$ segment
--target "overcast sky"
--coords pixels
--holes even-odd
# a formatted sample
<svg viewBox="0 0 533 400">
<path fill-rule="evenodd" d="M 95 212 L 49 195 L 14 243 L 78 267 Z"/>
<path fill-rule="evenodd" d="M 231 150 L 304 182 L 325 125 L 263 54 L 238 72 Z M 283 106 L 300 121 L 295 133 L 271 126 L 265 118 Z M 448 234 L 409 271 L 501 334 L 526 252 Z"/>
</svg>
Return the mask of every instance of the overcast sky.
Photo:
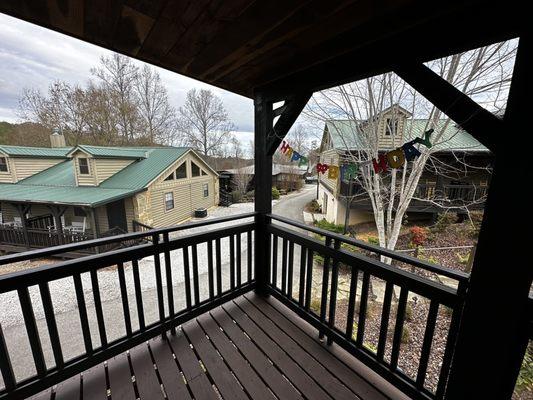
<svg viewBox="0 0 533 400">
<path fill-rule="evenodd" d="M 0 13 L 0 121 L 18 122 L 17 110 L 19 98 L 24 87 L 39 88 L 43 93 L 54 80 L 61 80 L 73 84 L 77 83 L 83 85 L 90 77 L 90 68 L 98 64 L 100 56 L 112 54 L 110 51 L 70 37 L 5 15 Z M 253 138 L 253 104 L 252 100 L 205 84 L 155 66 L 167 88 L 172 105 L 176 107 L 183 105 L 186 92 L 192 88 L 209 88 L 222 98 L 232 121 L 237 127 L 239 137 L 244 145 Z M 135 60 L 140 65 L 144 64 Z"/>
</svg>

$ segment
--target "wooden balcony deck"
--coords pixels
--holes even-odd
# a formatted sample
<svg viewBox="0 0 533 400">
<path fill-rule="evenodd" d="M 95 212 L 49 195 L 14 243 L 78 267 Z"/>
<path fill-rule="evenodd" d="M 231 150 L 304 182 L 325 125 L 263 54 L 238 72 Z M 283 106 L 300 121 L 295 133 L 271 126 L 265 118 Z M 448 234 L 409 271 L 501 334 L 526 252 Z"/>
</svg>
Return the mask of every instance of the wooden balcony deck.
<svg viewBox="0 0 533 400">
<path fill-rule="evenodd" d="M 137 399 L 277 399 L 357 399 L 372 400 L 407 398 L 336 345 L 327 346 L 318 340 L 316 331 L 279 302 L 271 297 L 267 299 L 248 293 L 184 324 L 175 335 L 168 334 L 164 339 L 160 336 L 66 381 L 33 397 L 35 399 Z"/>
</svg>

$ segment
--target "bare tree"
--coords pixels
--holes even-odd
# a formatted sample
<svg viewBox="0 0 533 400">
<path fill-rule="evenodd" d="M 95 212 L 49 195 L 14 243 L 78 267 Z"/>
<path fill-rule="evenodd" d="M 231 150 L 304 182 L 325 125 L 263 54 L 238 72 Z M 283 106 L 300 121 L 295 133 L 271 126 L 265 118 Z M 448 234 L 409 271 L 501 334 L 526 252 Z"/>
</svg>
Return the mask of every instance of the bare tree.
<svg viewBox="0 0 533 400">
<path fill-rule="evenodd" d="M 243 151 L 241 143 L 239 139 L 234 135 L 232 135 L 230 140 L 232 155 L 237 160 L 243 157 Z"/>
<path fill-rule="evenodd" d="M 230 121 L 226 110 L 220 98 L 215 95 L 212 91 L 203 89 L 200 90 L 192 89 L 187 94 L 184 106 L 179 108 L 179 128 L 183 135 L 185 135 L 189 144 L 190 145 L 205 155 L 215 155 L 218 149 L 222 148 L 229 140 L 231 131 L 235 128 Z"/>
<path fill-rule="evenodd" d="M 93 76 L 97 78 L 96 85 L 103 89 L 107 93 L 109 93 L 111 102 L 117 116 L 119 134 L 122 135 L 124 142 L 132 141 L 138 136 L 140 125 L 139 113 L 137 108 L 134 89 L 138 74 L 138 69 L 128 57 L 115 53 L 109 57 L 102 56 L 100 59 L 100 66 L 90 69 Z"/>
<path fill-rule="evenodd" d="M 135 88 L 138 101 L 138 111 L 143 121 L 143 125 L 145 133 L 148 137 L 151 144 L 164 142 L 171 143 L 175 141 L 174 135 L 175 131 L 176 116 L 174 108 L 169 103 L 167 90 L 162 83 L 159 74 L 152 68 L 146 64 L 139 72 L 135 81 Z"/>
<path fill-rule="evenodd" d="M 431 167 L 439 174 L 454 174 L 469 166 L 458 163 L 443 164 L 433 154 L 456 136 L 460 129 L 440 110 L 435 107 L 392 72 L 381 75 L 320 92 L 315 95 L 305 111 L 307 115 L 316 120 L 343 120 L 333 128 L 343 144 L 344 150 L 341 155 L 341 162 L 363 165 L 356 179 L 364 194 L 370 200 L 378 233 L 380 246 L 390 249 L 395 248 L 405 214 L 416 193 L 421 175 L 426 168 Z M 496 111 L 504 107 L 512 72 L 512 63 L 516 49 L 516 41 L 509 41 L 454 55 L 429 63 L 429 67 L 466 94 L 479 100 Z M 426 123 L 421 131 L 416 131 L 413 123 L 403 133 L 404 137 L 414 137 L 430 129 L 435 130 L 431 136 L 432 147 L 419 146 L 418 150 L 422 154 L 413 160 L 406 161 L 400 168 L 393 168 L 386 173 L 374 171 L 372 160 L 378 159 L 380 152 L 391 150 L 403 144 L 394 142 L 388 144 L 389 148 L 384 148 L 379 127 L 395 119 L 402 111 L 418 117 L 424 117 Z M 389 126 L 391 137 L 398 137 L 400 127 L 394 123 Z M 353 144 L 356 140 L 360 144 L 355 151 Z M 439 199 L 433 198 L 428 200 L 440 204 Z M 463 205 L 461 209 L 469 209 Z"/>
</svg>

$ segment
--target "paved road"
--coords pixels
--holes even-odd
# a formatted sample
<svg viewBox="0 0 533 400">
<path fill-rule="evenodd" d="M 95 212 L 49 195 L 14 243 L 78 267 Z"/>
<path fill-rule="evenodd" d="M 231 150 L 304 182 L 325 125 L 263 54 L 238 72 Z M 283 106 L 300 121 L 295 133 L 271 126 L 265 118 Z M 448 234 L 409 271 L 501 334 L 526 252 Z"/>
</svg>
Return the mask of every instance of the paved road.
<svg viewBox="0 0 533 400">
<path fill-rule="evenodd" d="M 285 217 L 301 222 L 304 222 L 303 217 L 303 210 L 306 204 L 308 203 L 316 197 L 316 185 L 306 185 L 301 192 L 297 194 L 290 195 L 273 206 L 273 213 Z"/>
</svg>

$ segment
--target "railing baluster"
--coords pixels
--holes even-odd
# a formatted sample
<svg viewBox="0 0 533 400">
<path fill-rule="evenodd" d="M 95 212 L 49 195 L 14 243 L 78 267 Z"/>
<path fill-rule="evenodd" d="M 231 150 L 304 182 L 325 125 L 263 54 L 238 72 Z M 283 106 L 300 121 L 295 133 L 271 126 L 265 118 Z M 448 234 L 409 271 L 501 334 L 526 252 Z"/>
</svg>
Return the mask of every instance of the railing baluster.
<svg viewBox="0 0 533 400">
<path fill-rule="evenodd" d="M 232 291 L 235 287 L 235 244 L 234 235 L 230 235 L 229 239 L 230 253 L 230 287 Z"/>
<path fill-rule="evenodd" d="M 391 282 L 387 282 L 385 291 L 383 304 L 380 327 L 380 332 L 377 351 L 377 356 L 378 360 L 382 361 L 384 356 L 385 349 L 387 338 L 388 329 L 390 313 L 391 305 L 392 301 L 393 287 L 394 286 Z"/>
<path fill-rule="evenodd" d="M 214 281 L 213 260 L 213 247 L 212 242 L 211 240 L 207 242 L 208 256 L 208 277 L 209 295 L 209 299 L 213 299 L 214 297 Z"/>
<path fill-rule="evenodd" d="M 326 319 L 327 307 L 327 302 L 329 282 L 329 263 L 330 257 L 326 255 L 324 258 L 322 279 L 321 296 L 320 316 L 320 320 L 321 324 L 325 324 Z M 332 241 L 331 237 L 326 237 L 325 243 L 327 247 L 331 247 Z M 319 337 L 321 340 L 324 336 L 324 332 L 321 328 L 319 331 Z"/>
<path fill-rule="evenodd" d="M 9 355 L 2 328 L 0 323 L 0 370 L 4 383 L 5 389 L 11 390 L 15 387 L 16 381 L 12 367 L 11 361 Z"/>
<path fill-rule="evenodd" d="M 40 377 L 46 373 L 46 364 L 42 350 L 42 346 L 38 331 L 28 287 L 24 287 L 17 290 L 24 321 L 33 357 L 37 373 Z"/>
<path fill-rule="evenodd" d="M 252 231 L 248 231 L 247 234 L 247 278 L 247 282 L 251 282 L 252 280 L 252 272 L 253 268 L 252 263 L 252 253 L 253 249 L 252 242 Z"/>
<path fill-rule="evenodd" d="M 117 266 L 121 296 L 123 310 L 125 327 L 127 336 L 131 336 L 132 334 L 131 320 L 127 290 L 123 263 L 118 263 Z"/>
<path fill-rule="evenodd" d="M 192 261 L 193 269 L 192 267 L 193 275 L 194 294 L 195 306 L 196 306 L 200 303 L 199 282 L 198 261 L 197 247 L 196 243 L 192 247 Z"/>
<path fill-rule="evenodd" d="M 393 342 L 392 348 L 390 368 L 391 370 L 395 370 L 397 367 L 398 361 L 402 335 L 404 323 L 405 313 L 408 296 L 408 289 L 402 286 L 401 290 L 398 304 Z"/>
<path fill-rule="evenodd" d="M 169 235 L 166 231 L 163 235 L 163 243 L 165 247 L 164 254 L 165 265 L 165 269 L 167 288 L 167 295 L 169 314 L 170 317 L 173 317 L 175 313 L 174 306 L 173 289 L 172 270 L 172 266 L 170 254 L 170 251 L 168 247 L 169 243 Z M 174 326 L 170 330 L 173 335 L 177 332 Z"/>
<path fill-rule="evenodd" d="M 190 271 L 189 258 L 188 247 L 186 246 L 182 248 L 183 254 L 184 277 L 185 285 L 185 292 L 186 304 L 186 308 L 188 311 L 191 307 L 191 292 Z"/>
<path fill-rule="evenodd" d="M 339 261 L 334 258 L 332 266 L 332 273 L 331 286 L 329 314 L 328 322 L 331 329 L 335 328 L 335 321 L 337 300 L 338 282 L 338 273 Z M 340 248 L 341 243 L 338 241 L 334 241 L 334 249 L 338 251 Z M 328 336 L 327 342 L 328 346 L 332 344 L 332 337 Z"/>
<path fill-rule="evenodd" d="M 59 369 L 63 368 L 64 362 L 62 351 L 61 344 L 58 332 L 57 324 L 54 311 L 48 282 L 43 282 L 39 284 L 39 286 L 43 307 L 48 328 L 48 331 L 53 352 L 56 366 Z"/>
<path fill-rule="evenodd" d="M 88 319 L 87 314 L 86 304 L 83 291 L 81 276 L 79 273 L 74 273 L 73 277 L 80 319 L 85 348 L 87 354 L 92 354 L 93 350 L 90 331 Z"/>
<path fill-rule="evenodd" d="M 241 278 L 242 273 L 241 268 L 242 270 L 241 255 L 241 251 L 242 253 L 241 246 L 241 234 L 237 232 L 236 239 L 236 251 L 237 275 L 237 282 L 236 287 L 240 287 L 242 283 L 242 276 Z"/>
<path fill-rule="evenodd" d="M 134 282 L 137 310 L 139 322 L 140 329 L 142 332 L 145 328 L 145 323 L 143 303 L 142 296 L 142 291 L 140 281 L 139 271 L 138 260 L 134 259 L 136 260 L 132 260 L 132 266 Z"/>
<path fill-rule="evenodd" d="M 156 277 L 156 284 L 158 304 L 159 316 L 159 320 L 162 321 L 165 319 L 164 303 L 163 296 L 162 279 L 162 275 L 160 259 L 160 254 L 157 249 L 159 242 L 159 234 L 153 234 L 152 239 L 154 250 L 154 266 Z"/>
<path fill-rule="evenodd" d="M 306 248 L 302 246 L 301 249 L 300 265 L 299 278 L 299 304 L 302 308 L 304 304 L 305 287 L 306 265 L 306 261 L 307 257 L 306 256 L 307 250 Z"/>
<path fill-rule="evenodd" d="M 287 270 L 288 244 L 288 240 L 284 238 L 282 242 L 282 282 L 281 287 L 282 293 L 287 294 Z"/>
<path fill-rule="evenodd" d="M 294 252 L 294 243 L 290 241 L 289 246 L 288 260 L 287 281 L 287 296 L 292 299 L 293 278 L 293 274 Z"/>
<path fill-rule="evenodd" d="M 356 341 L 357 345 L 361 347 L 363 346 L 363 340 L 366 322 L 367 307 L 368 299 L 368 295 L 370 283 L 370 275 L 367 271 L 363 271 L 363 278 L 362 287 L 360 303 L 357 334 Z"/>
<path fill-rule="evenodd" d="M 348 306 L 346 326 L 346 337 L 348 340 L 352 340 L 353 332 L 353 328 L 355 309 L 356 296 L 358 280 L 358 276 L 359 272 L 358 269 L 351 265 L 351 276 L 349 293 Z"/>
<path fill-rule="evenodd" d="M 95 306 L 95 310 L 100 338 L 101 346 L 106 348 L 107 344 L 107 338 L 104 318 L 99 287 L 98 277 L 97 274 L 97 270 L 91 270 L 90 273 L 94 302 Z"/>
<path fill-rule="evenodd" d="M 278 261 L 277 263 L 278 247 L 278 238 L 275 234 L 272 237 L 272 282 L 272 286 L 276 288 L 278 287 L 277 284 L 277 267 Z"/>
<path fill-rule="evenodd" d="M 216 252 L 216 266 L 217 288 L 217 296 L 221 296 L 222 292 L 222 277 L 221 256 L 221 243 L 220 238 L 217 238 L 215 242 Z"/>
<path fill-rule="evenodd" d="M 307 256 L 306 280 L 305 307 L 308 312 L 310 308 L 311 298 L 312 285 L 313 265 L 313 251 L 310 249 L 308 249 Z"/>
<path fill-rule="evenodd" d="M 423 388 L 426 376 L 426 373 L 434 334 L 439 305 L 438 301 L 432 300 L 430 303 L 424 336 L 419 365 L 416 381 L 416 383 L 419 388 Z"/>
</svg>

